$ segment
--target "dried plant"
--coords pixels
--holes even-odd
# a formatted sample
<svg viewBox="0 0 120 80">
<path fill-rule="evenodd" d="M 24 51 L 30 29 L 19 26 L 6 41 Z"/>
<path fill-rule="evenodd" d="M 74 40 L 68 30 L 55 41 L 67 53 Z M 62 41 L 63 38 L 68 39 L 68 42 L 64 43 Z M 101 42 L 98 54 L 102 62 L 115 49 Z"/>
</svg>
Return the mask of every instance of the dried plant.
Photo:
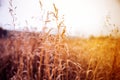
<svg viewBox="0 0 120 80">
<path fill-rule="evenodd" d="M 64 18 L 60 18 L 59 14 L 59 10 L 57 8 L 55 4 L 53 4 L 54 11 L 48 11 L 46 16 L 45 25 L 42 32 L 29 32 L 25 31 L 21 32 L 13 31 L 9 32 L 10 36 L 6 39 L 0 39 L 0 57 L 1 55 L 0 59 L 0 80 L 119 80 L 120 78 L 120 62 L 119 60 L 120 54 L 119 48 L 120 50 L 120 42 L 119 44 L 120 39 L 119 37 L 115 38 L 111 36 L 102 37 L 104 36 L 96 37 L 92 37 L 88 39 L 67 37 L 65 33 L 66 33 L 66 27 L 64 23 Z M 50 15 L 53 18 L 57 25 L 58 26 L 56 26 L 58 30 L 57 34 L 51 34 L 49 33 L 53 30 L 52 29 L 48 30 L 45 29 L 48 29 L 46 25 L 53 21 L 49 18 L 51 18 Z M 41 0 L 40 1 L 41 8 L 44 5 Z"/>
<path fill-rule="evenodd" d="M 12 23 L 14 27 L 15 30 L 15 28 L 17 19 L 16 15 L 16 11 L 17 5 L 16 7 L 13 3 L 14 0 L 9 0 L 9 12 L 12 18 Z"/>
</svg>

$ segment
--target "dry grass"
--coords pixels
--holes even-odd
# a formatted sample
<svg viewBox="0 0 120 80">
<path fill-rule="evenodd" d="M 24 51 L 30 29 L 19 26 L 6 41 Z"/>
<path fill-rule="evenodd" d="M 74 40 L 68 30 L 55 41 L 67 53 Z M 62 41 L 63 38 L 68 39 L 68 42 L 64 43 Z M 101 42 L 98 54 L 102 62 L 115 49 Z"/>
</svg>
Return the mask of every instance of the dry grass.
<svg viewBox="0 0 120 80">
<path fill-rule="evenodd" d="M 21 32 L 10 32 L 9 37 L 5 39 L 4 38 L 0 39 L 0 80 L 120 80 L 120 60 L 119 62 L 120 54 L 120 50 L 119 52 L 120 46 L 120 39 L 119 37 L 115 38 L 111 36 L 102 37 L 92 37 L 88 39 L 66 37 L 65 33 L 66 29 L 66 27 L 64 24 L 64 19 L 59 19 L 59 13 L 57 8 L 54 3 L 53 5 L 54 9 L 54 12 L 48 12 L 47 16 L 47 20 L 45 21 L 45 25 L 50 22 L 48 22 L 48 21 L 52 22 L 50 18 L 48 17 L 52 16 L 55 20 L 57 25 L 56 27 L 58 28 L 58 32 L 55 36 L 50 34 L 50 29 L 47 33 L 43 27 L 43 32 L 39 33 Z M 11 15 L 13 19 L 13 24 L 15 27 L 15 17 L 13 13 L 14 9 L 15 9 L 12 4 L 12 0 L 10 0 L 11 7 L 10 10 Z M 41 0 L 40 1 L 41 11 L 43 6 L 43 5 Z"/>
<path fill-rule="evenodd" d="M 119 62 L 120 53 L 119 48 L 120 50 L 120 43 L 119 45 L 120 38 L 106 37 L 96 37 L 87 39 L 73 38 L 69 38 L 67 37 L 63 39 L 59 40 L 57 35 L 44 34 L 40 33 L 16 32 L 11 33 L 15 33 L 17 35 L 14 35 L 8 39 L 4 40 L 5 39 L 1 39 L 0 43 L 1 47 L 0 48 L 1 58 L 0 75 L 4 77 L 1 77 L 1 80 L 8 80 L 8 78 L 11 80 L 119 80 L 120 78 L 119 73 L 120 75 L 120 60 Z"/>
</svg>

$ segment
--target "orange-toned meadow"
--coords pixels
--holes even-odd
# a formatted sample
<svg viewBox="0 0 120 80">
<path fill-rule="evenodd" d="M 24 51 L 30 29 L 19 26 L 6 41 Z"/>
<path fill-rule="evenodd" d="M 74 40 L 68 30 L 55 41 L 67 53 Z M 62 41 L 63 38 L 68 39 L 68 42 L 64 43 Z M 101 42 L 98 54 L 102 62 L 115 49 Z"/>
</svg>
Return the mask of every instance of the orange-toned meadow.
<svg viewBox="0 0 120 80">
<path fill-rule="evenodd" d="M 43 28 L 43 32 L 39 33 L 29 32 L 22 31 L 24 32 L 10 31 L 6 38 L 0 38 L 0 80 L 120 80 L 120 59 L 119 61 L 120 55 L 120 43 L 119 32 L 118 28 L 115 32 L 112 33 L 118 36 L 116 37 L 109 36 L 105 36 L 95 37 L 93 36 L 89 38 L 67 37 L 65 34 L 66 30 L 66 27 L 64 23 L 64 17 L 61 18 L 59 15 L 59 11 L 54 3 L 53 6 L 54 10 L 51 12 L 48 11 L 46 17 L 47 19 L 42 23 L 45 23 L 45 27 L 50 22 L 55 21 L 57 26 L 53 26 L 58 29 L 58 33 L 55 35 L 50 34 L 50 29 L 47 33 Z M 15 28 L 15 23 L 16 17 L 14 13 L 16 8 L 14 8 L 12 0 L 10 0 L 9 3 L 11 8 L 9 8 L 9 12 L 11 15 L 13 21 L 13 25 Z M 45 11 L 42 8 L 44 4 L 43 4 L 41 0 L 39 0 L 40 2 L 41 10 Z M 43 18 L 44 14 L 40 16 Z"/>
<path fill-rule="evenodd" d="M 63 36 L 58 34 L 59 35 L 51 35 L 47 33 L 39 33 L 19 32 L 11 32 L 11 36 L 5 39 L 0 39 L 0 67 L 0 80 L 119 80 L 120 78 L 120 60 L 119 62 L 120 54 L 120 50 L 119 52 L 120 46 L 120 38 L 116 38 L 108 36 L 109 37 L 92 37 L 88 39 L 80 38 L 75 38 Z"/>
</svg>

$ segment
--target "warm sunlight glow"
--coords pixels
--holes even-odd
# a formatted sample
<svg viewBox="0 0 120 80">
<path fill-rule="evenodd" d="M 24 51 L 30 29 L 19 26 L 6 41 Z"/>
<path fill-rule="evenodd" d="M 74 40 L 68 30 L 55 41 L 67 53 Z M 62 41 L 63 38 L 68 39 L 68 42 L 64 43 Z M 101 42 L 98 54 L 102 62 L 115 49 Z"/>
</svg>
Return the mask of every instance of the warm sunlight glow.
<svg viewBox="0 0 120 80">
<path fill-rule="evenodd" d="M 112 18 L 114 22 L 112 23 L 118 24 L 118 22 L 116 22 L 119 18 L 112 15 L 115 15 L 120 17 L 119 14 L 117 13 L 120 13 L 120 10 L 115 10 L 118 9 L 118 5 L 117 5 L 115 1 L 109 0 L 104 1 L 106 0 L 71 0 L 67 1 L 69 0 L 64 1 L 62 0 L 58 0 L 60 1 L 56 1 L 56 3 L 59 7 L 60 11 L 65 14 L 65 18 L 66 24 L 68 27 L 69 32 L 70 30 L 71 35 L 76 35 L 80 36 L 82 35 L 86 36 L 93 35 L 97 35 L 101 34 L 104 24 L 105 16 L 109 15 L 109 11 L 111 14 Z M 120 6 L 119 8 L 120 9 Z"/>
</svg>

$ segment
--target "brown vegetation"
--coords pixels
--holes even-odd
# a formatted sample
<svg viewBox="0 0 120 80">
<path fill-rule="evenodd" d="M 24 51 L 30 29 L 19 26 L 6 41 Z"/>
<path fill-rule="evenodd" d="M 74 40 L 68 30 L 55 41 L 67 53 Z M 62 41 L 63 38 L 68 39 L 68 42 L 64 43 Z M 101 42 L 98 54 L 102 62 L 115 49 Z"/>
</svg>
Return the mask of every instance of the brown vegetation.
<svg viewBox="0 0 120 80">
<path fill-rule="evenodd" d="M 12 35 L 14 33 L 14 35 L 6 39 L 0 39 L 0 80 L 51 80 L 119 80 L 120 78 L 119 73 L 120 75 L 120 60 L 119 62 L 120 53 L 119 48 L 120 50 L 119 38 L 107 37 L 96 37 L 88 39 L 73 38 L 69 38 L 64 36 L 64 38 L 58 38 L 61 36 L 56 35 L 52 35 L 44 33 L 45 34 L 40 33 L 36 33 L 20 32 L 19 33 L 15 32 L 11 32 Z"/>
<path fill-rule="evenodd" d="M 65 36 L 65 32 L 66 28 L 64 24 L 64 19 L 62 20 L 59 19 L 59 13 L 57 8 L 54 3 L 53 5 L 54 9 L 54 12 L 47 12 L 47 19 L 45 22 L 45 26 L 48 22 L 47 21 L 53 22 L 51 21 L 53 20 L 48 17 L 52 16 L 54 18 L 58 29 L 58 34 L 54 35 L 49 34 L 50 31 L 47 32 L 43 30 L 43 33 L 39 33 L 21 32 L 17 32 L 13 31 L 9 32 L 9 36 L 5 38 L 0 38 L 0 80 L 120 80 L 120 63 L 119 59 L 120 57 L 120 53 L 119 48 L 120 50 L 120 38 L 117 36 L 116 38 L 111 36 L 102 37 L 92 37 L 88 39 L 67 37 Z M 12 0 L 9 1 L 10 6 L 9 11 L 13 19 L 13 24 L 15 28 L 15 14 L 14 10 L 16 9 L 12 3 Z M 40 1 L 41 9 L 43 4 L 42 4 L 41 0 Z M 61 29 L 62 26 L 62 31 Z"/>
</svg>

